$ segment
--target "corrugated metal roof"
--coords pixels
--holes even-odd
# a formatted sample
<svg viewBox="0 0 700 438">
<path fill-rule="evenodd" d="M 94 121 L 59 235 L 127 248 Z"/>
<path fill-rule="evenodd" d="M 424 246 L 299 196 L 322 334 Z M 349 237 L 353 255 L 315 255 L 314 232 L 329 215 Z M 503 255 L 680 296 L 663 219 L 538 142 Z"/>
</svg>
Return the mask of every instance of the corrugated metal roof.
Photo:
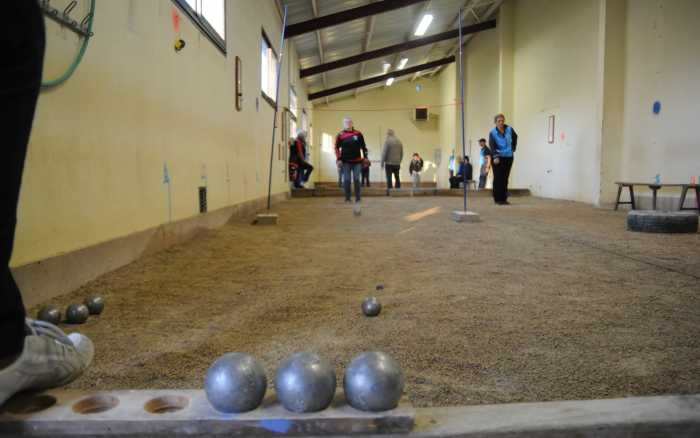
<svg viewBox="0 0 700 438">
<path fill-rule="evenodd" d="M 500 0 L 430 0 L 376 15 L 369 51 L 419 38 L 413 35 L 416 27 L 424 13 L 431 13 L 434 18 L 425 36 L 457 28 L 457 15 L 460 7 L 466 7 L 474 12 L 465 13 L 464 24 L 471 24 L 488 19 L 484 15 L 502 1 Z M 366 17 L 319 30 L 324 56 L 324 63 L 363 53 L 370 17 Z M 383 74 L 383 63 L 390 62 L 393 70 L 401 57 L 408 57 L 407 68 L 444 57 L 456 45 L 456 39 L 431 45 L 425 46 L 397 54 L 371 60 L 365 62 L 362 79 Z M 360 77 L 361 66 L 357 64 L 326 72 L 326 86 L 321 73 L 304 79 L 310 92 L 320 91 L 327 87 L 333 87 L 357 81 Z M 301 68 L 309 68 L 321 64 L 320 53 L 315 32 L 310 32 L 293 38 L 299 57 Z M 293 24 L 313 19 L 314 13 L 311 0 L 281 0 L 282 4 L 288 5 L 288 23 Z M 317 0 L 319 17 L 370 4 L 374 0 Z M 365 90 L 384 85 L 380 83 L 361 88 Z M 354 91 L 337 94 L 335 98 L 355 93 Z M 401 79 L 410 79 L 410 75 Z"/>
</svg>

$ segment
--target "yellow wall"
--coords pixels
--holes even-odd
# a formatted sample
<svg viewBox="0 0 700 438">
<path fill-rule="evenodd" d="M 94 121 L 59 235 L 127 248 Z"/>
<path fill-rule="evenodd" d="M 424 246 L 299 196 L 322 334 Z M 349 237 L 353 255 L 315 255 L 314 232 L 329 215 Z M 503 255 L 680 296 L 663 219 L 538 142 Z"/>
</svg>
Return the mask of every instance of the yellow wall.
<svg viewBox="0 0 700 438">
<path fill-rule="evenodd" d="M 209 211 L 266 196 L 273 108 L 260 98 L 260 50 L 261 28 L 266 31 L 274 47 L 278 47 L 282 21 L 272 0 L 251 2 L 227 1 L 227 55 L 222 54 L 181 12 L 181 35 L 188 45 L 178 54 L 173 49 L 174 33 L 171 22 L 172 1 L 97 1 L 93 36 L 84 59 L 74 76 L 63 86 L 41 93 L 28 153 L 22 190 L 13 267 L 59 254 L 198 214 L 198 186 L 207 184 Z M 54 76 L 64 68 L 78 48 L 75 36 L 47 20 L 46 77 Z M 295 78 L 300 107 L 306 107 L 306 91 L 298 76 L 295 56 L 284 57 L 294 67 L 284 66 L 280 92 L 281 105 L 288 105 L 288 70 Z M 243 58 L 244 111 L 234 110 L 234 56 Z M 288 190 L 288 184 L 283 179 L 285 161 L 274 159 L 273 194 Z M 168 212 L 168 189 L 163 183 L 164 162 L 169 167 L 172 195 L 172 219 Z M 86 12 L 87 2 L 82 0 L 72 14 L 78 18 Z M 51 3 L 59 9 L 69 2 L 56 0 Z"/>
<path fill-rule="evenodd" d="M 438 127 L 442 122 L 437 112 L 439 108 L 435 109 L 434 114 L 428 122 L 417 122 L 412 120 L 412 107 L 441 104 L 439 81 L 435 80 L 403 81 L 397 82 L 390 87 L 384 87 L 361 93 L 356 97 L 331 101 L 329 105 L 316 104 L 314 114 L 314 142 L 321 146 L 323 134 L 330 135 L 333 140 L 342 127 L 342 118 L 347 115 L 353 119 L 355 128 L 363 132 L 373 164 L 370 174 L 371 181 L 384 181 L 384 174 L 379 165 L 383 143 L 388 128 L 394 129 L 404 146 L 404 157 L 401 169 L 401 181 L 409 181 L 409 165 L 412 153 L 417 152 L 423 157 L 425 165 L 421 181 L 437 181 L 438 174 L 434 162 L 434 149 L 441 149 Z M 337 181 L 334 152 L 332 146 L 324 150 L 320 146 L 322 160 L 317 177 L 324 181 Z M 417 84 L 421 86 L 420 93 L 416 88 Z"/>
</svg>

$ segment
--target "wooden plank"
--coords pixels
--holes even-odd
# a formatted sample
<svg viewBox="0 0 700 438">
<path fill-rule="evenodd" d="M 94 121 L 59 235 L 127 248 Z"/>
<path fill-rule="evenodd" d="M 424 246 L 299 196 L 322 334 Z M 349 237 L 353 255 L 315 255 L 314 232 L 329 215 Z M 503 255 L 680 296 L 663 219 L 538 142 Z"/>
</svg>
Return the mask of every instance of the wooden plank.
<svg viewBox="0 0 700 438">
<path fill-rule="evenodd" d="M 247 413 L 237 414 L 222 414 L 212 408 L 203 390 L 130 390 L 105 392 L 97 395 L 85 392 L 56 390 L 44 393 L 41 397 L 56 399 L 55 404 L 37 412 L 29 412 L 33 406 L 41 407 L 42 403 L 36 401 L 38 396 L 21 396 L 5 405 L 0 417 L 0 436 L 12 435 L 52 437 L 61 436 L 99 437 L 120 436 L 224 436 L 228 437 L 251 436 L 328 435 L 406 433 L 413 429 L 415 418 L 415 411 L 407 401 L 402 401 L 397 409 L 384 412 L 372 413 L 355 410 L 347 404 L 340 389 L 329 409 L 316 413 L 300 414 L 287 411 L 277 402 L 273 393 L 268 395 L 260 408 Z M 168 399 L 174 407 L 173 401 L 185 401 L 185 407 L 178 410 L 168 410 Z M 76 412 L 76 406 L 94 408 L 92 413 L 83 414 Z M 101 402 L 106 406 L 114 403 L 115 399 L 117 404 L 111 408 L 100 412 L 98 408 Z M 148 406 L 161 408 L 161 413 L 148 412 Z M 92 398 L 97 400 L 92 404 L 88 401 Z M 162 400 L 160 404 L 152 400 Z"/>
</svg>

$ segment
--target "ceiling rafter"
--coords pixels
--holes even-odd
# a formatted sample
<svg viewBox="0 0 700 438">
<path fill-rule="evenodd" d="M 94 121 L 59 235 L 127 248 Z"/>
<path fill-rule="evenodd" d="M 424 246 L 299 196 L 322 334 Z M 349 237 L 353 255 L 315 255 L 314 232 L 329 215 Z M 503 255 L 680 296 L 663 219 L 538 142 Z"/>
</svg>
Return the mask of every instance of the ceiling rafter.
<svg viewBox="0 0 700 438">
<path fill-rule="evenodd" d="M 323 28 L 332 26 L 373 15 L 401 8 L 417 3 L 423 2 L 428 0 L 385 0 L 378 2 L 328 15 L 321 17 L 316 15 L 313 19 L 298 23 L 292 24 L 287 26 L 285 32 L 285 38 L 291 38 L 306 33 L 316 31 Z"/>
<path fill-rule="evenodd" d="M 505 0 L 495 0 L 491 5 L 487 11 L 483 14 L 482 18 L 486 21 L 496 14 L 498 10 L 504 1 Z M 473 34 L 468 34 L 470 35 L 463 36 L 463 42 L 458 41 L 446 54 L 446 56 L 452 55 L 459 49 L 460 45 L 464 46 L 473 38 Z M 431 78 L 440 72 L 443 66 L 438 66 L 434 71 L 429 74 Z"/>
<path fill-rule="evenodd" d="M 444 31 L 448 31 L 461 25 L 459 22 L 459 14 L 456 14 L 454 18 L 449 25 Z M 466 0 L 462 6 L 462 8 L 468 8 L 473 9 L 478 0 Z M 424 58 L 423 59 L 423 63 L 428 62 L 431 53 L 435 47 L 435 44 L 432 44 L 429 48 Z M 412 76 L 411 81 L 415 81 L 419 77 L 421 72 L 417 72 Z"/>
</svg>

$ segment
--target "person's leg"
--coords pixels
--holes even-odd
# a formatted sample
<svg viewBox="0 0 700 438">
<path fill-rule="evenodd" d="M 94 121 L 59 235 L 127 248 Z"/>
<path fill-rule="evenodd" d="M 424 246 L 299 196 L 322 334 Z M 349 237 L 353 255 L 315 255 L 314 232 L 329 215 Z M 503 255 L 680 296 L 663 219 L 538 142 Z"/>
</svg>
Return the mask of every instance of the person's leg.
<svg viewBox="0 0 700 438">
<path fill-rule="evenodd" d="M 392 165 L 386 164 L 385 167 L 385 174 L 386 178 L 387 190 L 391 189 L 393 188 L 392 183 Z"/>
<path fill-rule="evenodd" d="M 308 182 L 310 176 L 314 169 L 312 165 L 305 161 L 302 161 L 300 165 L 302 177 L 302 182 L 304 183 Z"/>
<path fill-rule="evenodd" d="M 350 178 L 352 163 L 342 163 L 344 191 L 346 203 L 351 201 L 351 186 L 350 188 L 351 178 Z"/>
<path fill-rule="evenodd" d="M 486 178 L 487 175 L 486 175 L 482 173 L 479 176 L 479 186 L 478 186 L 480 190 L 485 188 Z"/>
<path fill-rule="evenodd" d="M 360 182 L 361 176 L 362 166 L 359 162 L 352 165 L 352 175 L 355 194 L 355 201 L 360 203 L 361 199 L 361 186 Z"/>
<path fill-rule="evenodd" d="M 421 177 L 420 172 L 416 172 L 416 182 L 417 188 L 420 188 L 421 186 Z"/>
<path fill-rule="evenodd" d="M 3 56 L 0 60 L 0 111 L 3 115 L 0 119 L 0 130 L 3 136 L 3 144 L 0 150 L 0 334 L 0 359 L 15 356 L 23 350 L 26 315 L 20 292 L 11 274 L 9 264 L 12 252 L 15 232 L 17 208 L 27 146 L 34 116 L 40 86 L 45 42 L 43 18 L 36 1 L 14 0 L 5 5 L 5 12 L 10 19 L 0 26 L 0 39 L 3 43 Z"/>
<path fill-rule="evenodd" d="M 504 184 L 503 201 L 507 201 L 509 193 L 508 191 L 509 179 L 510 174 L 513 162 L 513 157 L 507 157 L 504 162 L 505 167 L 504 168 L 504 175 L 503 180 Z"/>
<path fill-rule="evenodd" d="M 504 174 L 504 162 L 502 157 L 499 163 L 493 165 L 493 187 L 492 192 L 495 203 L 500 203 L 504 201 L 504 180 L 503 182 Z"/>
<path fill-rule="evenodd" d="M 396 182 L 395 186 L 398 190 L 399 189 L 401 188 L 400 173 L 400 165 L 396 165 L 393 170 L 394 176 Z"/>
</svg>

